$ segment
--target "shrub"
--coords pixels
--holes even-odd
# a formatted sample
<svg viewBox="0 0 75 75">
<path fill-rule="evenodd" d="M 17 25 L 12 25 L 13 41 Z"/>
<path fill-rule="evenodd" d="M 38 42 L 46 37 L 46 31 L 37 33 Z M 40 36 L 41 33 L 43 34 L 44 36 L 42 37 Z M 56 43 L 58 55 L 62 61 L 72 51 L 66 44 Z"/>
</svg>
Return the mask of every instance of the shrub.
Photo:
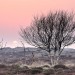
<svg viewBox="0 0 75 75">
<path fill-rule="evenodd" d="M 54 70 L 52 69 L 46 69 L 48 70 L 44 70 L 43 74 L 46 75 L 54 74 Z"/>
<path fill-rule="evenodd" d="M 32 73 L 30 74 L 37 74 L 42 72 L 44 70 L 40 67 L 34 67 L 36 68 L 32 68 L 30 72 Z"/>
<path fill-rule="evenodd" d="M 11 68 L 13 69 L 17 69 L 21 67 L 18 65 L 12 65 Z"/>
<path fill-rule="evenodd" d="M 7 75 L 4 73 L 0 73 L 0 75 Z"/>
<path fill-rule="evenodd" d="M 0 68 L 6 68 L 7 66 L 3 64 L 0 64 Z"/>
<path fill-rule="evenodd" d="M 19 72 L 20 68 L 20 66 L 18 65 L 12 65 L 10 69 L 10 72 L 14 74 L 17 74 Z"/>
<path fill-rule="evenodd" d="M 56 65 L 55 64 L 54 69 L 59 69 L 60 68 L 64 69 L 68 69 L 68 67 L 64 65 Z"/>
<path fill-rule="evenodd" d="M 24 66 L 23 69 L 29 69 L 29 67 L 28 66 Z"/>
<path fill-rule="evenodd" d="M 19 69 L 19 72 L 22 73 L 29 73 L 30 71 L 30 70 L 27 66 L 23 66 L 25 67 Z"/>
<path fill-rule="evenodd" d="M 50 66 L 46 65 L 42 66 L 43 69 L 50 69 Z"/>
</svg>

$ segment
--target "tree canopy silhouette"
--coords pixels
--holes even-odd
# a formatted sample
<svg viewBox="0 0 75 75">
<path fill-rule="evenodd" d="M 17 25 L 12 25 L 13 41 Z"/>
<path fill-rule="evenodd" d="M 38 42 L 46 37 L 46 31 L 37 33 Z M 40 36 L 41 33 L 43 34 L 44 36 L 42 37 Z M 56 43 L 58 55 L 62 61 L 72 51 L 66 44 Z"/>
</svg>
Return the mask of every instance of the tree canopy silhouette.
<svg viewBox="0 0 75 75">
<path fill-rule="evenodd" d="M 74 36 L 75 28 L 75 20 L 74 15 L 73 13 L 69 13 L 62 11 L 57 11 L 54 13 L 55 12 L 51 12 L 46 16 L 42 16 L 39 18 L 40 17 L 35 17 L 33 22 L 32 22 L 30 26 L 24 29 L 25 28 L 21 28 L 21 32 L 20 35 L 25 41 L 31 45 L 42 49 L 45 50 L 51 55 L 51 52 L 53 52 L 53 56 L 55 57 L 57 56 L 59 57 L 63 50 L 65 46 L 67 46 L 73 44 L 75 41 L 75 34 Z"/>
</svg>

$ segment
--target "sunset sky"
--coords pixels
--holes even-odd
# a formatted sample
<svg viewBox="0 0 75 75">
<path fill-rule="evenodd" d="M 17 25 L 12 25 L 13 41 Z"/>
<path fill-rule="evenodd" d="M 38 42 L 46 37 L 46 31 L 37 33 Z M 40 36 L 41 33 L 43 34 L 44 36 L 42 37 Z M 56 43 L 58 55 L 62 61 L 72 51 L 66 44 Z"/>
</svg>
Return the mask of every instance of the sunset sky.
<svg viewBox="0 0 75 75">
<path fill-rule="evenodd" d="M 5 43 L 6 42 L 7 42 L 7 46 L 14 47 L 19 46 L 21 45 L 20 40 L 21 42 L 21 37 L 19 35 L 20 28 L 21 26 L 24 27 L 28 26 L 31 22 L 32 21 L 34 16 L 40 15 L 42 14 L 46 14 L 51 11 L 60 10 L 70 11 L 74 11 L 75 13 L 75 0 L 0 0 L 0 41 L 3 37 Z M 75 45 L 70 46 L 73 47 L 75 46 Z"/>
</svg>

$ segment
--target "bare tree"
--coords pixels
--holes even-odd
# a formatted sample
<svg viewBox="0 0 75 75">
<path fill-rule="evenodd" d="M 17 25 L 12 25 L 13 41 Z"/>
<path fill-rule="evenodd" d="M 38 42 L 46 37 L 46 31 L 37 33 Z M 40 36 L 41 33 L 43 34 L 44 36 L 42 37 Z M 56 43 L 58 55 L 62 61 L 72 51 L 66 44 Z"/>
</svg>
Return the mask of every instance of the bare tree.
<svg viewBox="0 0 75 75">
<path fill-rule="evenodd" d="M 35 17 L 33 22 L 31 23 L 30 27 L 24 28 L 26 29 L 22 28 L 21 31 L 20 36 L 28 43 L 33 46 L 40 48 L 47 51 L 49 53 L 51 61 L 51 65 L 52 65 L 56 64 L 56 60 L 59 60 L 59 58 L 62 52 L 66 45 L 67 46 L 73 44 L 75 41 L 75 35 L 74 37 L 75 27 L 74 14 L 65 12 L 63 11 L 58 11 L 58 12 L 56 11 L 55 13 L 51 12 L 46 16 L 41 16 L 40 18 L 36 17 Z"/>
<path fill-rule="evenodd" d="M 7 41 L 5 44 L 3 39 L 2 37 L 2 40 L 0 42 L 0 50 L 2 50 L 6 47 Z M 5 55 L 2 62 L 3 64 L 5 61 Z"/>
<path fill-rule="evenodd" d="M 6 47 L 7 41 L 4 45 L 3 39 L 2 37 L 2 40 L 0 42 L 0 50 L 4 49 Z"/>
<path fill-rule="evenodd" d="M 73 44 L 75 41 L 75 37 L 74 33 L 75 31 L 75 27 L 74 14 L 72 13 L 68 14 L 70 13 L 63 12 L 59 12 L 58 14 L 57 12 L 57 16 L 55 22 L 57 24 L 54 24 L 54 31 L 53 34 L 54 32 L 53 36 L 54 34 L 53 39 L 52 43 L 53 41 L 52 45 L 55 46 L 53 48 L 54 52 L 54 56 L 57 55 L 58 56 L 57 59 L 57 63 L 58 61 L 60 56 L 66 45 L 67 46 Z M 55 58 L 54 57 L 54 59 L 55 59 Z"/>
<path fill-rule="evenodd" d="M 21 43 L 24 49 L 24 65 L 26 62 L 25 56 L 26 50 L 26 49 L 24 44 L 21 40 Z"/>
</svg>

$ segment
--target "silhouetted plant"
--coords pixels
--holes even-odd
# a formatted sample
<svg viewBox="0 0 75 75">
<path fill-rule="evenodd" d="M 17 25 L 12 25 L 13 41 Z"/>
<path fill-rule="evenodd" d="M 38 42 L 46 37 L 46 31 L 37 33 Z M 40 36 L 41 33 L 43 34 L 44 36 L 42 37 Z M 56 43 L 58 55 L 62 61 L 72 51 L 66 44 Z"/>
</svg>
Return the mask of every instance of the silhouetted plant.
<svg viewBox="0 0 75 75">
<path fill-rule="evenodd" d="M 4 45 L 3 39 L 0 41 L 0 50 L 4 49 L 6 47 L 7 41 Z"/>
<path fill-rule="evenodd" d="M 44 71 L 43 74 L 46 75 L 50 75 L 55 73 L 56 72 L 52 69 L 48 69 Z"/>
<path fill-rule="evenodd" d="M 33 46 L 40 48 L 43 50 L 47 51 L 49 53 L 50 57 L 50 64 L 53 65 L 59 64 L 58 63 L 58 61 L 61 54 L 65 47 L 66 46 L 68 46 L 74 43 L 75 41 L 75 34 L 74 36 L 75 28 L 75 24 L 74 15 L 73 13 L 69 13 L 62 11 L 58 11 L 58 12 L 56 11 L 55 13 L 51 12 L 46 16 L 41 16 L 40 18 L 36 17 L 35 16 L 34 20 L 29 27 L 25 28 L 26 29 L 22 28 L 21 31 L 20 36 L 28 43 Z"/>
<path fill-rule="evenodd" d="M 26 64 L 25 53 L 26 53 L 26 49 L 24 44 L 21 40 L 21 43 L 24 49 L 24 64 Z"/>
<path fill-rule="evenodd" d="M 63 65 L 56 65 L 55 64 L 54 69 L 59 69 L 60 68 L 65 69 L 69 69 L 67 66 Z"/>
<path fill-rule="evenodd" d="M 37 74 L 42 72 L 44 70 L 40 67 L 35 67 L 30 70 L 31 74 Z"/>
</svg>

